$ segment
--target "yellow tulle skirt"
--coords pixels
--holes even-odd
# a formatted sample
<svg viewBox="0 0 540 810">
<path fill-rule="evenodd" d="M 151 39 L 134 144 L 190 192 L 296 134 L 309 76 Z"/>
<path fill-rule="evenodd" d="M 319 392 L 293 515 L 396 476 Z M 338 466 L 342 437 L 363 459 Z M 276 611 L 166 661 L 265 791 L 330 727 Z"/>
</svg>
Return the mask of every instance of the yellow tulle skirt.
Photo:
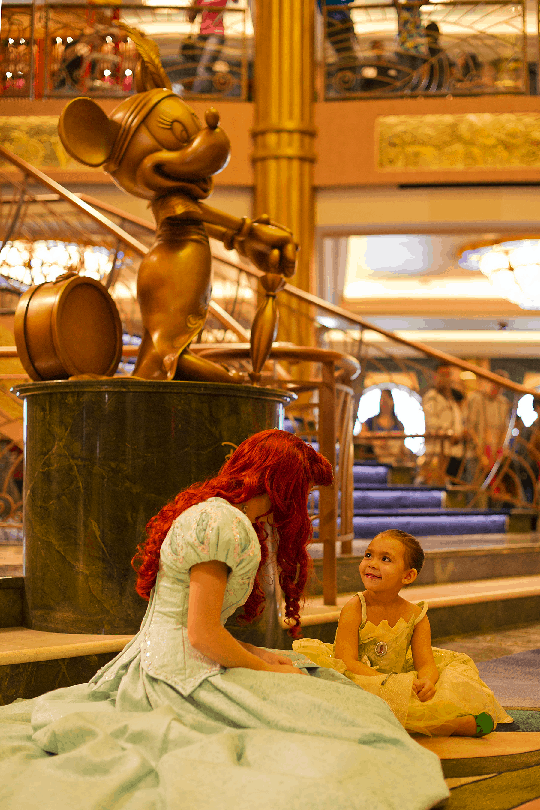
<svg viewBox="0 0 540 810">
<path fill-rule="evenodd" d="M 490 689 L 480 678 L 477 667 L 467 654 L 432 647 L 439 676 L 434 697 L 422 703 L 411 688 L 416 675 L 410 649 L 407 655 L 405 671 L 398 673 L 381 673 L 371 676 L 362 676 L 348 671 L 343 661 L 333 656 L 334 645 L 315 639 L 301 639 L 293 643 L 294 650 L 303 654 L 319 666 L 337 670 L 365 690 L 382 698 L 389 706 L 402 725 L 411 733 L 440 736 L 451 733 L 451 727 L 445 725 L 459 716 L 484 712 L 490 714 L 496 723 L 510 723 L 512 719 L 498 702 Z"/>
</svg>

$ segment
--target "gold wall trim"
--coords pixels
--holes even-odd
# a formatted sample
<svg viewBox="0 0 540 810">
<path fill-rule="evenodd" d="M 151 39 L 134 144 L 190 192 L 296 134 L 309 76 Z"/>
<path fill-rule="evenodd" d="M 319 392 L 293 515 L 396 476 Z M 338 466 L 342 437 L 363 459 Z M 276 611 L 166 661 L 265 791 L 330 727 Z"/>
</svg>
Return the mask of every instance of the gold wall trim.
<svg viewBox="0 0 540 810">
<path fill-rule="evenodd" d="M 266 160 L 271 160 L 279 158 L 283 158 L 311 162 L 316 162 L 316 155 L 312 153 L 295 150 L 282 149 L 280 150 L 264 150 L 253 152 L 252 161 L 255 162 Z"/>
<path fill-rule="evenodd" d="M 540 113 L 484 113 L 409 115 L 392 115 L 378 116 L 376 120 L 375 139 L 377 150 L 377 167 L 379 172 L 423 171 L 430 172 L 434 170 L 459 171 L 482 169 L 523 169 L 540 168 Z"/>
<path fill-rule="evenodd" d="M 297 133 L 314 137 L 317 135 L 317 130 L 313 127 L 303 127 L 299 126 L 294 122 L 286 124 L 270 124 L 266 126 L 256 127 L 252 129 L 252 135 L 254 136 L 263 135 L 269 133 L 281 133 L 285 132 L 293 133 Z"/>
<path fill-rule="evenodd" d="M 39 116 L 12 116 L 0 117 L 0 143 L 36 168 L 80 169 L 79 164 L 66 153 L 60 141 L 57 130 L 58 122 L 58 115 L 41 115 Z M 2 160 L 0 164 L 3 168 L 8 166 L 7 162 Z"/>
</svg>

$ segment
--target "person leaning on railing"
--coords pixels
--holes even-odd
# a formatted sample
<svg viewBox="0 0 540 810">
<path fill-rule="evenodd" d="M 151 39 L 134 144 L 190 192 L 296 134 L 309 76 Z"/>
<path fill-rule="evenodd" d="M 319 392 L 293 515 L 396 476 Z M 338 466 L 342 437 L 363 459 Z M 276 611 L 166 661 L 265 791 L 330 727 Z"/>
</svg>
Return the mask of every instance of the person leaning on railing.
<svg viewBox="0 0 540 810">
<path fill-rule="evenodd" d="M 322 14 L 324 9 L 325 35 L 336 56 L 339 65 L 353 65 L 357 60 L 356 48 L 357 40 L 349 6 L 351 0 L 317 0 L 319 10 Z"/>
<path fill-rule="evenodd" d="M 421 67 L 428 61 L 428 46 L 426 34 L 421 14 L 421 6 L 429 4 L 430 0 L 392 0 L 397 14 L 398 32 L 399 60 L 411 71 L 411 78 L 408 89 L 416 89 L 421 83 L 422 76 L 418 75 Z"/>
<path fill-rule="evenodd" d="M 466 401 L 464 417 L 465 429 L 467 433 L 466 455 L 463 478 L 468 483 L 472 483 L 479 478 L 485 476 L 493 466 L 496 461 L 501 459 L 505 437 L 507 432 L 511 408 L 510 402 L 502 392 L 500 386 L 495 383 L 488 381 L 470 394 Z M 508 379 L 509 375 L 505 370 L 498 370 L 493 372 Z"/>
<path fill-rule="evenodd" d="M 518 416 L 515 424 L 519 431 L 518 435 L 511 440 L 510 445 L 504 456 L 499 472 L 493 481 L 493 488 L 502 495 L 507 495 L 510 500 L 533 504 L 538 502 L 540 470 L 540 399 L 534 398 L 533 407 L 536 413 L 536 420 L 527 428 Z"/>
<path fill-rule="evenodd" d="M 404 426 L 395 413 L 393 395 L 389 389 L 382 389 L 381 393 L 379 413 L 369 418 L 363 423 L 360 435 L 367 433 L 390 432 L 402 433 L 401 437 L 376 439 L 372 445 L 366 445 L 366 450 L 372 449 L 372 453 L 380 462 L 391 464 L 395 463 L 403 458 L 405 454 L 405 448 L 404 444 L 405 432 Z"/>
<path fill-rule="evenodd" d="M 423 476 L 426 480 L 441 479 L 445 476 L 451 479 L 456 479 L 460 473 L 463 461 L 464 450 L 463 433 L 463 418 L 460 406 L 456 400 L 452 385 L 452 370 L 450 366 L 441 363 L 437 369 L 433 386 L 424 394 L 422 402 L 425 418 L 426 435 L 443 431 L 452 431 L 452 436 L 443 440 L 426 439 L 426 453 L 423 472 Z"/>
<path fill-rule="evenodd" d="M 194 82 L 192 88 L 192 92 L 197 93 L 207 92 L 211 90 L 212 71 L 214 65 L 220 57 L 225 40 L 225 32 L 223 20 L 223 14 L 229 0 L 192 0 L 191 6 L 187 12 L 187 18 L 190 23 L 194 22 L 200 11 L 201 15 L 200 31 L 195 44 L 201 49 Z M 240 0 L 233 0 L 235 4 Z"/>
</svg>

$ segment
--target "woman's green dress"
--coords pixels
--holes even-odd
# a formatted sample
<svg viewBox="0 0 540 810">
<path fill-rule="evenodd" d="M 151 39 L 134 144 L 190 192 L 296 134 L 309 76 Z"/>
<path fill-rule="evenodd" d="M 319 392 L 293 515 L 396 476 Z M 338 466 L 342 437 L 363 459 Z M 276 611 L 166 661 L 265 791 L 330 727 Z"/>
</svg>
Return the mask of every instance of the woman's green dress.
<svg viewBox="0 0 540 810">
<path fill-rule="evenodd" d="M 88 683 L 54 691 L 33 700 L 18 702 L 0 709 L 0 810 L 216 810 L 354 810 L 427 810 L 448 796 L 438 758 L 411 739 L 382 700 L 362 690 L 337 672 L 315 667 L 305 659 L 310 677 L 237 668 L 224 669 L 190 646 L 186 629 L 190 566 L 206 560 L 222 560 L 230 569 L 222 613 L 223 622 L 248 598 L 260 560 L 260 544 L 248 518 L 223 499 L 214 498 L 188 509 L 175 521 L 162 547 L 160 572 L 141 629 L 125 649 Z"/>
</svg>

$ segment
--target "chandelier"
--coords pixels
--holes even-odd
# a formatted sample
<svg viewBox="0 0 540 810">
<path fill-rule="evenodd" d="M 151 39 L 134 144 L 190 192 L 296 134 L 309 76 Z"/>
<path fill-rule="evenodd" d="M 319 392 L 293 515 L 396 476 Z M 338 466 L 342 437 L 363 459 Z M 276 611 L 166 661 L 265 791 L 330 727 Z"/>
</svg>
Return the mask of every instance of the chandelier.
<svg viewBox="0 0 540 810">
<path fill-rule="evenodd" d="M 500 296 L 527 310 L 540 310 L 540 238 L 521 238 L 523 239 L 488 243 L 473 247 L 464 250 L 459 260 L 459 265 L 465 269 L 482 272 L 489 280 Z"/>
<path fill-rule="evenodd" d="M 0 253 L 0 275 L 15 289 L 23 290 L 30 286 L 53 280 L 70 269 L 103 282 L 112 270 L 115 260 L 120 258 L 115 251 L 98 245 L 80 245 L 52 240 L 15 240 L 5 244 Z"/>
</svg>

